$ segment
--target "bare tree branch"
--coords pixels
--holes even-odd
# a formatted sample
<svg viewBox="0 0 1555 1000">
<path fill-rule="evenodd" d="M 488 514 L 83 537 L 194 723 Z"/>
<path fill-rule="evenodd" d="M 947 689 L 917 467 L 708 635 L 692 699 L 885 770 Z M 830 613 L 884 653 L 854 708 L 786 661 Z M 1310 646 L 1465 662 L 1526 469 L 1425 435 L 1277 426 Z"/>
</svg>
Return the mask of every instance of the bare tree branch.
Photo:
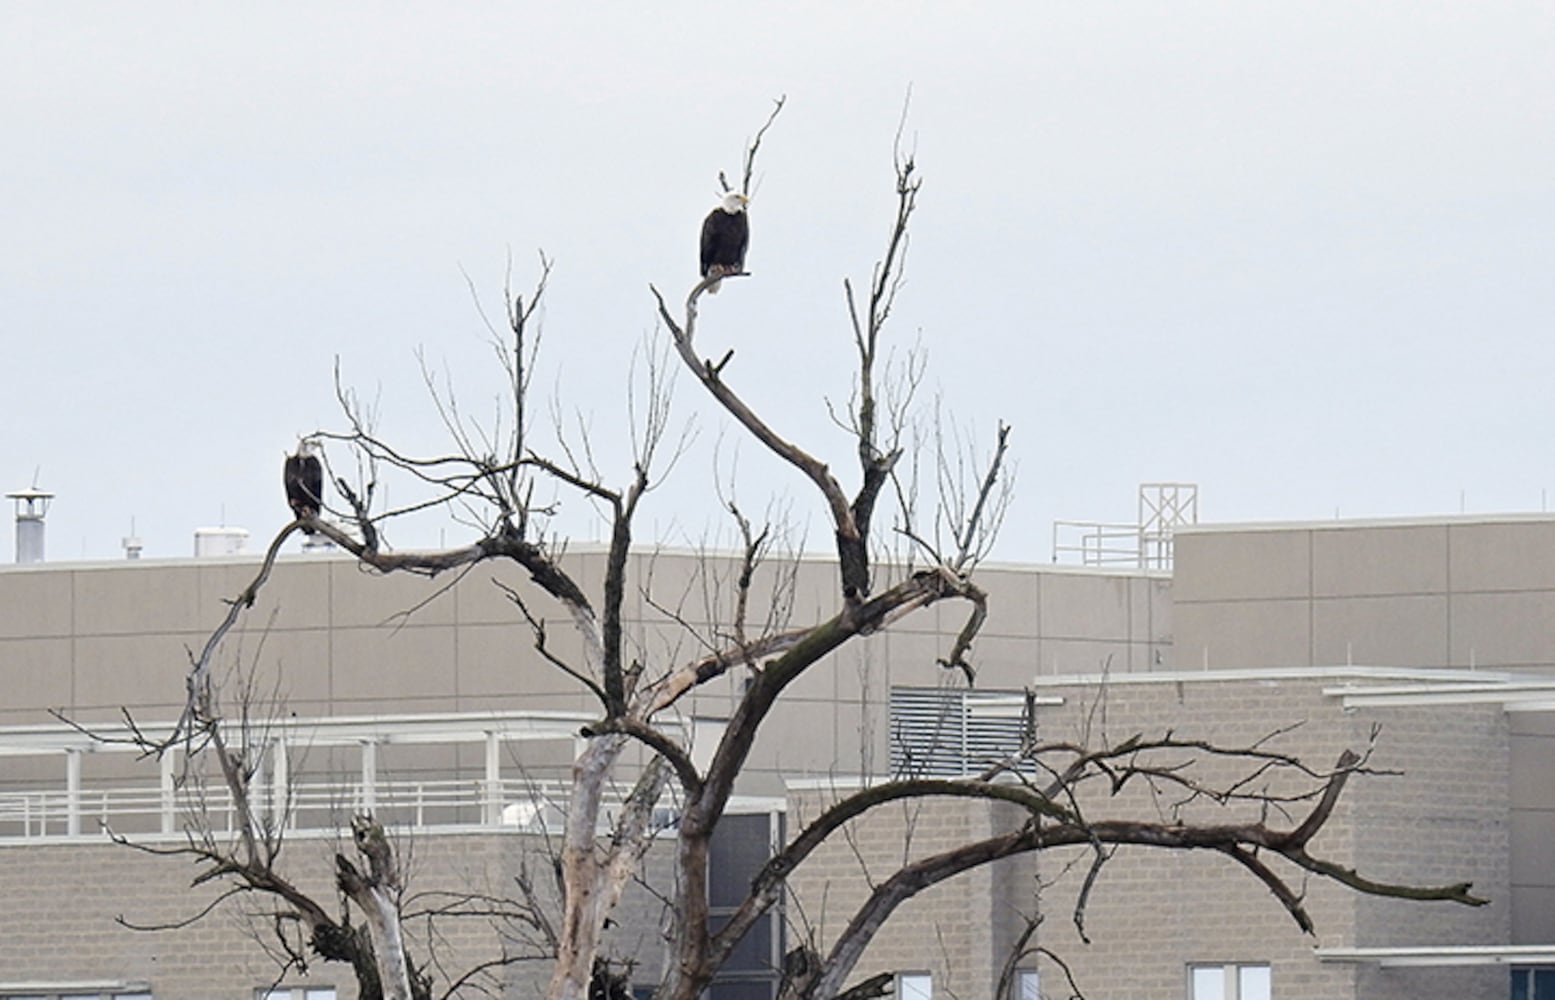
<svg viewBox="0 0 1555 1000">
<path fill-rule="evenodd" d="M 477 419 L 461 405 L 451 377 L 418 355 L 422 378 L 448 442 L 446 454 L 412 455 L 374 430 L 375 410 L 334 375 L 344 429 L 318 432 L 342 465 L 328 467 L 343 506 L 291 522 L 273 538 L 258 571 L 188 665 L 184 711 L 170 738 L 147 736 L 127 717 L 127 740 L 148 753 L 209 753 L 179 793 L 206 812 L 177 847 L 131 844 L 149 853 L 198 861 L 194 884 L 217 886 L 215 898 L 180 925 L 186 927 L 232 899 L 264 899 L 268 952 L 283 969 L 306 966 L 304 942 L 327 960 L 351 963 L 363 997 L 430 1000 L 434 975 L 448 982 L 444 996 L 489 989 L 498 968 L 548 955 L 550 1000 L 591 1000 L 626 983 L 608 955 L 611 916 L 657 837 L 674 836 L 675 884 L 652 889 L 669 909 L 669 956 L 660 1000 L 696 1000 L 746 936 L 791 893 L 790 877 L 840 838 L 870 867 L 867 896 L 822 956 L 812 934 L 786 957 L 781 987 L 784 1000 L 857 1000 L 889 994 L 889 972 L 844 988 L 871 942 L 904 900 L 960 874 L 1025 853 L 1061 848 L 1091 852 L 1072 916 L 1084 940 L 1086 908 L 1105 862 L 1126 848 L 1201 851 L 1225 858 L 1264 884 L 1306 933 L 1315 926 L 1290 876 L 1318 877 L 1370 895 L 1482 905 L 1467 882 L 1429 887 L 1378 881 L 1310 851 L 1354 773 L 1370 774 L 1370 745 L 1324 771 L 1275 746 L 1280 729 L 1246 746 L 1143 732 L 1109 743 L 1104 715 L 1089 717 L 1081 740 L 1038 742 L 1033 724 L 1018 748 L 969 778 L 914 777 L 868 785 L 829 804 L 777 848 L 734 910 L 713 921 L 709 906 L 712 845 L 765 723 L 794 685 L 846 647 L 940 601 L 964 601 L 967 616 L 938 663 L 976 681 L 974 648 L 988 614 L 989 596 L 973 578 L 1009 505 L 1009 427 L 1001 423 L 985 458 L 950 419 L 936 421 L 937 509 L 919 520 L 915 486 L 926 461 L 911 452 L 925 432 L 912 401 L 924 371 L 915 348 L 897 365 L 884 334 L 900 299 L 921 177 L 904 141 L 907 103 L 893 144 L 894 209 L 883 252 L 860 291 L 845 279 L 843 328 L 855 355 L 846 408 L 826 406 L 847 435 L 845 473 L 779 430 L 734 388 L 733 350 L 714 361 L 695 350 L 699 298 L 727 273 L 694 284 L 676 317 L 655 285 L 648 286 L 670 339 L 634 356 L 626 395 L 632 454 L 620 478 L 604 477 L 589 418 L 550 402 L 557 441 L 543 447 L 533 426 L 539 319 L 553 264 L 542 252 L 538 279 L 527 299 L 504 287 L 505 330 L 483 317 L 505 379 L 493 418 Z M 454 578 L 402 614 L 409 616 L 489 560 L 507 560 L 528 574 L 529 586 L 494 581 L 533 635 L 534 656 L 597 701 L 600 717 L 582 728 L 562 828 L 542 870 L 555 873 L 559 903 L 521 870 L 512 899 L 493 892 L 407 894 L 408 857 L 375 817 L 359 813 L 334 861 L 338 917 L 279 869 L 285 818 L 265 802 L 262 761 L 268 743 L 249 686 L 235 719 L 224 717 L 212 663 L 269 578 L 282 544 L 298 528 L 318 533 L 375 573 Z M 704 551 L 703 577 L 666 598 L 636 566 L 638 511 L 691 437 L 671 438 L 674 364 L 669 348 L 733 425 L 813 487 L 832 531 L 838 587 L 809 623 L 792 626 L 793 576 L 768 588 L 767 558 L 784 525 L 755 527 L 729 495 L 718 497 L 738 530 L 737 550 L 717 562 Z M 1005 827 L 925 856 L 912 826 L 932 802 L 970 802 L 1016 815 Z M 686 698 L 738 669 L 734 706 L 704 767 L 677 719 Z M 547 532 L 563 505 L 575 503 L 610 526 L 603 573 L 593 580 L 565 564 L 565 545 Z M 394 551 L 385 536 L 410 513 L 445 509 L 472 537 L 433 551 Z M 459 971 L 441 920 L 486 919 L 515 942 Z M 855 832 L 889 806 L 912 815 L 900 851 L 878 867 Z M 740 190 L 751 193 L 759 149 L 786 102 L 780 97 L 744 152 Z M 583 647 L 565 658 L 550 644 L 546 608 L 561 608 Z M 1052 953 L 1030 946 L 1037 920 L 1031 917 L 999 976 L 1006 990 L 1019 955 Z M 232 802 L 233 831 L 218 831 L 207 812 L 220 787 Z M 644 635 L 629 635 L 634 587 L 650 610 Z M 759 588 L 777 593 L 765 620 L 751 608 Z M 657 803 L 679 793 L 671 831 Z M 390 507 L 387 492 L 408 482 L 411 496 Z M 616 785 L 632 787 L 618 810 L 607 806 Z"/>
</svg>

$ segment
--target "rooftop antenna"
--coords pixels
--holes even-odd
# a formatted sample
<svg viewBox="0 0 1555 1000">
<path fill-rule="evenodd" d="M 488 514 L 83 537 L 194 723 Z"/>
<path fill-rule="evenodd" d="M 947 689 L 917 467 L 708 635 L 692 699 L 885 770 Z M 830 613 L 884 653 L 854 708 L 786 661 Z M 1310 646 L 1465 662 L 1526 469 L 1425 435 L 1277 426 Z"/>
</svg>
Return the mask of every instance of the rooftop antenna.
<svg viewBox="0 0 1555 1000">
<path fill-rule="evenodd" d="M 130 534 L 122 538 L 121 542 L 127 560 L 137 560 L 141 558 L 143 547 L 142 539 L 136 534 L 135 517 L 131 516 Z"/>
</svg>

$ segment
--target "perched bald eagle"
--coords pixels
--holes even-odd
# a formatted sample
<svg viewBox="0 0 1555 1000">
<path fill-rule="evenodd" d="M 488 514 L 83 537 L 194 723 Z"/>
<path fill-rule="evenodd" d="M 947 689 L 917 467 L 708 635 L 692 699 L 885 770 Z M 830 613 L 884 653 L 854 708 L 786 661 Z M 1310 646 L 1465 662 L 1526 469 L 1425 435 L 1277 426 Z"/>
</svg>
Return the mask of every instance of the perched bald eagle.
<svg viewBox="0 0 1555 1000">
<path fill-rule="evenodd" d="M 303 440 L 296 453 L 286 457 L 283 472 L 283 480 L 289 505 L 298 519 L 318 516 L 322 505 L 323 474 L 320 459 L 313 453 L 316 446 L 312 440 Z M 304 533 L 315 534 L 315 529 L 304 525 Z"/>
<path fill-rule="evenodd" d="M 701 273 L 704 278 L 714 278 L 743 272 L 746 252 L 749 240 L 748 216 L 746 210 L 749 199 L 739 192 L 730 191 L 724 195 L 721 203 L 708 214 L 702 226 L 700 253 Z M 706 289 L 708 293 L 717 293 L 722 282 L 715 280 Z"/>
</svg>

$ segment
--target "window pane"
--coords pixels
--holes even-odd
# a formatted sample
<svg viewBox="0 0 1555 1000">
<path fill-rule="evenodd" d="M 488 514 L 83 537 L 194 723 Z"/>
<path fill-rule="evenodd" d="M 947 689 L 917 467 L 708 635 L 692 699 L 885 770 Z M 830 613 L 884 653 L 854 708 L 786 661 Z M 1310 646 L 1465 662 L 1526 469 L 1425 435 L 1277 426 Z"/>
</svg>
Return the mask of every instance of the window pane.
<svg viewBox="0 0 1555 1000">
<path fill-rule="evenodd" d="M 1018 970 L 1016 974 L 1015 993 L 1014 1000 L 1040 1000 L 1039 982 L 1037 970 Z"/>
<path fill-rule="evenodd" d="M 928 974 L 901 974 L 898 979 L 898 997 L 902 1000 L 932 1000 L 932 980 Z"/>
<path fill-rule="evenodd" d="M 1555 1000 L 1555 969 L 1543 968 L 1531 969 L 1533 983 L 1532 1000 Z"/>
<path fill-rule="evenodd" d="M 767 913 L 757 920 L 748 932 L 735 946 L 726 960 L 719 974 L 719 981 L 732 977 L 745 978 L 755 978 L 774 968 L 773 943 L 772 937 L 773 914 Z M 709 920 L 709 929 L 716 933 L 727 923 L 728 917 L 716 916 Z M 768 975 L 763 977 L 775 981 L 775 977 Z"/>
<path fill-rule="evenodd" d="M 1529 993 L 1531 971 L 1524 969 L 1513 969 L 1511 973 L 1511 985 L 1510 996 L 1511 1000 L 1531 1000 Z"/>
<path fill-rule="evenodd" d="M 1269 966 L 1261 965 L 1241 966 L 1238 971 L 1238 1000 L 1271 1000 L 1271 970 Z"/>
<path fill-rule="evenodd" d="M 1224 968 L 1220 966 L 1200 966 L 1191 968 L 1191 1000 L 1226 1000 L 1226 977 Z"/>
<path fill-rule="evenodd" d="M 716 982 L 710 986 L 705 994 L 708 1000 L 771 1000 L 775 992 L 776 984 L 771 981 L 748 981 Z"/>
<path fill-rule="evenodd" d="M 332 987 L 324 987 L 322 988 L 309 988 L 304 991 L 304 1000 L 336 1000 L 336 990 Z"/>
<path fill-rule="evenodd" d="M 772 855 L 769 815 L 765 813 L 725 815 L 719 822 L 712 839 L 709 861 L 709 904 L 714 907 L 733 907 L 742 902 L 750 891 L 751 881 Z"/>
</svg>

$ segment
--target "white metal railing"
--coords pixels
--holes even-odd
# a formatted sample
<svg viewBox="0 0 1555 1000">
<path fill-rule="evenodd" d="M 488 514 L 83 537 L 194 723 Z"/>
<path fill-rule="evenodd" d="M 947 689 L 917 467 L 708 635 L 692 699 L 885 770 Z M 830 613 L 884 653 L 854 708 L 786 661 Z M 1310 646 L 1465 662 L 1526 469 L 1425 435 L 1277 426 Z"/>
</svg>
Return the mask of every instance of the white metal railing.
<svg viewBox="0 0 1555 1000">
<path fill-rule="evenodd" d="M 564 763 L 534 766 L 531 748 L 545 748 L 537 758 L 553 762 L 575 758 L 580 745 L 579 728 L 594 717 L 578 711 L 514 711 L 279 719 L 264 727 L 241 730 L 245 760 L 253 767 L 249 795 L 256 820 L 273 828 L 303 831 L 339 831 L 355 813 L 368 812 L 393 827 L 559 829 L 571 789 Z M 121 779 L 92 774 L 103 765 L 99 755 L 122 758 L 141 751 L 134 732 L 119 724 L 89 733 L 69 724 L 0 727 L 0 843 L 101 835 L 103 827 L 132 836 L 181 836 L 185 827 L 233 830 L 240 820 L 224 781 L 208 777 L 179 749 L 142 760 L 146 766 Z M 397 772 L 383 765 L 381 749 L 451 747 L 482 746 L 478 762 Z M 327 768 L 303 767 L 304 752 L 328 748 L 332 760 Z M 602 823 L 609 823 L 625 792 L 607 791 Z M 171 724 L 160 724 L 145 731 L 172 731 Z"/>
<path fill-rule="evenodd" d="M 1111 522 L 1056 521 L 1053 525 L 1053 563 L 1072 561 L 1088 567 L 1123 567 L 1149 569 L 1171 569 L 1173 562 L 1173 539 L 1170 531 L 1151 533 L 1138 525 Z"/>
<path fill-rule="evenodd" d="M 1053 562 L 1062 562 L 1066 556 L 1074 556 L 1081 565 L 1092 566 L 1125 565 L 1132 566 L 1141 565 L 1141 533 L 1138 525 L 1112 522 L 1054 521 L 1053 526 Z"/>
<path fill-rule="evenodd" d="M 1052 562 L 1066 561 L 1064 557 L 1075 557 L 1079 564 L 1092 567 L 1123 566 L 1144 569 L 1170 570 L 1173 566 L 1175 529 L 1196 524 L 1198 520 L 1198 486 L 1191 483 L 1160 482 L 1140 484 L 1138 494 L 1138 521 L 1131 523 L 1082 521 L 1053 521 Z"/>
<path fill-rule="evenodd" d="M 555 827 L 567 797 L 564 767 L 545 768 L 543 780 L 522 763 L 538 745 L 547 760 L 568 760 L 577 754 L 580 727 L 593 716 L 563 711 L 492 712 L 278 719 L 264 726 L 233 730 L 253 771 L 249 793 L 256 821 L 287 830 L 340 830 L 356 812 L 369 812 L 393 826 Z M 186 826 L 231 830 L 240 821 L 224 782 L 206 778 L 181 748 L 140 760 L 147 766 L 117 778 L 91 773 L 141 749 L 136 732 L 119 723 L 97 727 L 90 733 L 72 725 L 0 726 L 0 842 L 58 837 L 100 836 L 103 827 L 134 836 L 179 835 Z M 479 763 L 395 774 L 380 761 L 382 747 L 458 747 L 473 744 L 484 747 Z M 332 761 L 327 769 L 304 768 L 302 753 L 328 748 Z M 151 732 L 172 731 L 171 723 L 142 727 Z"/>
<path fill-rule="evenodd" d="M 269 790 L 255 787 L 255 811 L 262 819 L 273 823 L 280 819 L 288 831 L 340 830 L 354 813 L 368 810 L 387 823 L 418 828 L 487 826 L 554 830 L 565 810 L 569 790 L 566 782 L 511 779 L 488 780 L 473 777 L 435 780 L 378 781 L 370 788 L 359 782 L 304 782 L 289 786 L 278 794 L 284 801 L 272 802 Z M 199 824 L 219 831 L 235 829 L 238 819 L 230 793 L 224 786 L 205 789 L 183 787 L 170 796 L 161 786 L 147 784 L 106 788 L 83 788 L 74 793 L 58 788 L 0 791 L 0 841 L 101 834 L 104 827 L 128 834 L 179 833 L 199 815 Z"/>
</svg>

